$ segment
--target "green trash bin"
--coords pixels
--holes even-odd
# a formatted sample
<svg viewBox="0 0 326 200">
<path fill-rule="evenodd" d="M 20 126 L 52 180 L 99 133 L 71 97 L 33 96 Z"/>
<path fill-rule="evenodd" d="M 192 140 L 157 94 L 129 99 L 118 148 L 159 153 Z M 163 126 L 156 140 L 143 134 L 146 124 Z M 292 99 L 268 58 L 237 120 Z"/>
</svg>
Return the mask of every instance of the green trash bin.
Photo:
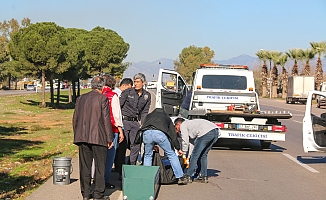
<svg viewBox="0 0 326 200">
<path fill-rule="evenodd" d="M 159 184 L 159 166 L 145 166 L 127 165 L 123 165 L 122 174 L 122 185 L 123 195 L 124 199 L 133 200 L 144 200 L 155 199 L 158 190 Z"/>
</svg>

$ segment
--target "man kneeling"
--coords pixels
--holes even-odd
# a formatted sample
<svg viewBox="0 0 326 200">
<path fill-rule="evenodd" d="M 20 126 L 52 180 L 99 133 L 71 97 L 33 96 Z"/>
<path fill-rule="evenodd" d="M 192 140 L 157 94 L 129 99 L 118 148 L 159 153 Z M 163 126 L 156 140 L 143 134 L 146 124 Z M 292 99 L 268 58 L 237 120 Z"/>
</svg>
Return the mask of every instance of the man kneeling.
<svg viewBox="0 0 326 200">
<path fill-rule="evenodd" d="M 180 146 L 175 129 L 174 125 L 172 121 L 168 115 L 161 108 L 157 108 L 146 116 L 144 123 L 141 128 L 138 132 L 138 134 L 143 133 L 143 140 L 145 148 L 144 159 L 144 166 L 152 166 L 153 148 L 155 143 L 163 149 L 169 160 L 175 176 L 178 180 L 178 184 L 183 185 L 188 183 L 184 179 L 183 171 L 181 167 L 179 159 L 177 155 L 174 150 L 174 148 L 180 151 Z"/>
</svg>

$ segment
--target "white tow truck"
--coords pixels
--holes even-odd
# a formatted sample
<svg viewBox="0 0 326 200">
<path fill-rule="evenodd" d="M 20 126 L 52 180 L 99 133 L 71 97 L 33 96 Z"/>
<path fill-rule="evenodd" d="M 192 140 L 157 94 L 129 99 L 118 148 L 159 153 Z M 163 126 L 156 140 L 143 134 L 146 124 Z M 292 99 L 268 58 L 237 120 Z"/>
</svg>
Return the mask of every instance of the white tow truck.
<svg viewBox="0 0 326 200">
<path fill-rule="evenodd" d="M 206 119 L 215 123 L 220 129 L 220 138 L 250 139 L 259 140 L 262 148 L 268 148 L 272 141 L 285 141 L 286 126 L 281 124 L 280 119 L 288 119 L 292 117 L 292 114 L 284 111 L 260 111 L 259 101 L 254 84 L 253 72 L 248 70 L 248 66 L 234 65 L 223 65 L 203 64 L 198 68 L 194 74 L 192 89 L 192 96 L 189 111 L 189 119 L 198 118 Z M 186 94 L 188 89 L 185 82 L 179 73 L 171 70 L 165 70 L 161 69 L 159 73 L 158 80 L 156 100 L 156 107 L 161 107 L 170 115 L 177 115 L 181 104 Z M 164 83 L 169 80 L 175 81 L 176 88 L 174 91 L 168 90 L 164 87 Z"/>
</svg>

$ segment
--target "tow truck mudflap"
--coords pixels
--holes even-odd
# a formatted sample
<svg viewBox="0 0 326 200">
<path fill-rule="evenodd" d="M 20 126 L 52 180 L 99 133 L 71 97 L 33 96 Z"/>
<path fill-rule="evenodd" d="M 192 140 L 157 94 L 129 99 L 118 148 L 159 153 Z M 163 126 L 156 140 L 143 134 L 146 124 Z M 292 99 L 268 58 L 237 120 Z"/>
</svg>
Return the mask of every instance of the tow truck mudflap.
<svg viewBox="0 0 326 200">
<path fill-rule="evenodd" d="M 234 130 L 226 130 L 220 129 L 219 139 L 220 138 L 226 138 L 245 139 L 266 140 L 271 141 L 285 141 L 285 132 L 264 132 L 250 131 L 246 131 L 240 130 L 242 131 Z"/>
</svg>

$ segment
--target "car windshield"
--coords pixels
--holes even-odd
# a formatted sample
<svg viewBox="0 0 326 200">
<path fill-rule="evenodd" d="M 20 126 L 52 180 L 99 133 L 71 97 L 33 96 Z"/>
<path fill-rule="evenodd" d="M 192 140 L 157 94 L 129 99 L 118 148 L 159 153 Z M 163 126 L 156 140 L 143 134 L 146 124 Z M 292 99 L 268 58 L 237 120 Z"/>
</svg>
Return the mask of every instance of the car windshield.
<svg viewBox="0 0 326 200">
<path fill-rule="evenodd" d="M 226 75 L 204 75 L 202 81 L 202 88 L 213 89 L 228 89 L 243 90 L 247 89 L 247 80 L 246 76 L 242 76 Z"/>
</svg>

